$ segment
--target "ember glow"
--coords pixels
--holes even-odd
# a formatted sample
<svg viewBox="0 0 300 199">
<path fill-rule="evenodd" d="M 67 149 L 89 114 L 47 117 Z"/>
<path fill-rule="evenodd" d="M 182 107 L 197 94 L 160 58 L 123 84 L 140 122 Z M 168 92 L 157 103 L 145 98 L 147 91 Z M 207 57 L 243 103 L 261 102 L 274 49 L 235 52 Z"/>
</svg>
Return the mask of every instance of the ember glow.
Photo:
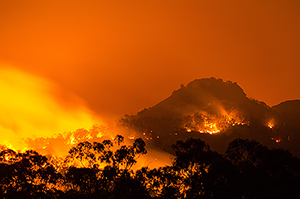
<svg viewBox="0 0 300 199">
<path fill-rule="evenodd" d="M 275 120 L 273 119 L 272 119 L 268 122 L 267 126 L 271 129 L 273 129 L 275 124 Z"/>
<path fill-rule="evenodd" d="M 276 143 L 280 143 L 281 142 L 281 138 L 275 138 L 271 137 L 271 140 L 275 141 Z"/>
</svg>

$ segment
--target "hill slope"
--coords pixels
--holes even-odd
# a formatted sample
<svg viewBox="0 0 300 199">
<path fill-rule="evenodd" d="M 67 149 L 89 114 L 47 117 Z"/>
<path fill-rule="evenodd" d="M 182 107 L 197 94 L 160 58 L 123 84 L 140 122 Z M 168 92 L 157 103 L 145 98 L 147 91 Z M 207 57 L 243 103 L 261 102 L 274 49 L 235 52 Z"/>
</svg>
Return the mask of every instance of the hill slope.
<svg viewBox="0 0 300 199">
<path fill-rule="evenodd" d="M 292 119 L 286 120 L 285 114 L 294 117 L 291 111 L 284 112 L 285 108 L 285 104 L 271 108 L 263 102 L 248 98 L 242 88 L 236 83 L 229 81 L 225 82 L 221 79 L 211 78 L 206 78 L 202 79 L 197 79 L 187 84 L 186 86 L 182 85 L 180 89 L 173 91 L 172 95 L 156 105 L 148 109 L 145 109 L 136 115 L 126 116 L 121 119 L 121 123 L 127 127 L 127 129 L 132 129 L 149 140 L 149 143 L 168 151 L 172 151 L 170 146 L 178 140 L 184 140 L 190 137 L 197 137 L 207 142 L 216 151 L 224 152 L 228 143 L 237 137 L 251 139 L 255 139 L 265 145 L 272 147 L 278 147 L 278 146 L 296 151 L 294 146 L 298 137 L 299 128 L 288 121 Z"/>
<path fill-rule="evenodd" d="M 290 101 L 283 102 L 277 105 L 272 107 L 272 109 L 276 111 L 282 115 L 285 119 L 285 121 L 296 127 L 300 128 L 300 100 L 288 100 Z"/>
<path fill-rule="evenodd" d="M 241 88 L 237 84 L 230 81 L 225 82 L 221 79 L 209 78 L 197 79 L 187 84 L 186 88 L 182 84 L 181 88 L 173 92 L 171 96 L 151 108 L 147 111 L 143 111 L 142 115 L 146 116 L 161 117 L 179 117 L 193 114 L 201 112 L 206 112 L 209 114 L 225 114 L 234 110 L 238 109 L 239 112 L 249 119 L 256 119 L 268 121 L 269 117 L 278 117 L 279 115 L 264 103 L 254 100 L 249 99 Z"/>
</svg>

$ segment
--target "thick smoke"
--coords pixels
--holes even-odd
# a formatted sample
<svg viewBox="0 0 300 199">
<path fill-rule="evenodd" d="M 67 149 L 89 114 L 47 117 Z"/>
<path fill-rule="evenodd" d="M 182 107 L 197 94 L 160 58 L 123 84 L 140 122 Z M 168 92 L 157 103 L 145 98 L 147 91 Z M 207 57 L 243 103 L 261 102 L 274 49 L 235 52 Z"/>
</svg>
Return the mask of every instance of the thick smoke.
<svg viewBox="0 0 300 199">
<path fill-rule="evenodd" d="M 2 66 L 0 69 L 0 89 L 1 91 L 0 106 L 1 113 L 0 118 L 0 128 L 1 134 L 0 139 L 0 143 L 7 145 L 15 149 L 20 150 L 26 147 L 24 142 L 21 140 L 28 138 L 51 137 L 56 134 L 68 131 L 73 131 L 79 128 L 88 128 L 92 126 L 96 123 L 101 123 L 101 121 L 93 115 L 91 111 L 73 95 L 65 91 L 66 95 L 73 100 L 66 101 L 66 98 L 59 97 L 55 92 L 58 91 L 62 92 L 62 88 L 61 88 L 47 80 L 21 71 L 7 66 Z"/>
<path fill-rule="evenodd" d="M 131 145 L 136 134 L 133 130 L 121 128 L 115 121 L 107 121 L 105 122 L 88 109 L 83 100 L 74 94 L 62 88 L 46 79 L 29 74 L 11 67 L 2 65 L 0 68 L 0 89 L 3 95 L 0 99 L 0 109 L 2 114 L 0 116 L 0 145 L 16 150 L 22 150 L 33 149 L 45 155 L 51 155 L 63 157 L 67 155 L 70 148 L 81 142 L 86 141 L 93 142 L 95 141 L 100 142 L 106 139 L 112 139 L 117 135 L 121 135 L 125 137 L 125 145 Z M 171 156 L 167 153 L 156 150 L 146 146 L 148 151 L 147 155 L 140 157 L 138 162 L 135 168 L 146 166 L 151 168 L 171 164 Z"/>
</svg>

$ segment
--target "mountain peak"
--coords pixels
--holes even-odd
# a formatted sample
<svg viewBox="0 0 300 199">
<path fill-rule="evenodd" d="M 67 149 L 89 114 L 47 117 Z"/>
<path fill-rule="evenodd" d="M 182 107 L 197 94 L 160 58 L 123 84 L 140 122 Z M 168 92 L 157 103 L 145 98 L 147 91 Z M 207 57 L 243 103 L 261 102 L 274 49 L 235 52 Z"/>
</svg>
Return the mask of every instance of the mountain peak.
<svg viewBox="0 0 300 199">
<path fill-rule="evenodd" d="M 221 78 L 217 79 L 213 77 L 209 78 L 196 79 L 187 84 L 186 89 L 192 92 L 201 92 L 205 94 L 211 95 L 220 100 L 224 99 L 229 100 L 246 97 L 246 95 L 243 90 L 236 82 L 228 81 L 223 81 Z M 186 88 L 181 87 L 181 89 L 185 89 Z"/>
<path fill-rule="evenodd" d="M 231 109 L 234 104 L 241 104 L 249 100 L 241 87 L 237 83 L 211 77 L 211 78 L 196 79 L 190 82 L 185 86 L 182 84 L 178 90 L 174 90 L 171 96 L 162 101 L 154 106 L 148 111 L 146 115 L 150 116 L 161 117 L 168 117 L 171 115 L 175 116 L 178 115 L 186 115 L 193 114 L 200 111 L 208 109 L 212 112 L 217 112 L 221 109 L 226 108 Z"/>
</svg>

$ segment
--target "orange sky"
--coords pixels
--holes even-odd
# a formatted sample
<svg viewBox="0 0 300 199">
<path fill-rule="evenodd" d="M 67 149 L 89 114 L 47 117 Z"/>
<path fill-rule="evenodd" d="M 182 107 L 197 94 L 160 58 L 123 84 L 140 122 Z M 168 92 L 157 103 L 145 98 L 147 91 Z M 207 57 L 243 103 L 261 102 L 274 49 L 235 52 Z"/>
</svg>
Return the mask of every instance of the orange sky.
<svg viewBox="0 0 300 199">
<path fill-rule="evenodd" d="M 142 109 L 154 105 L 167 97 L 182 84 L 186 84 L 196 78 L 215 77 L 237 82 L 250 97 L 264 101 L 270 106 L 289 99 L 300 98 L 299 88 L 300 84 L 300 0 L 226 1 L 204 1 L 199 0 L 181 1 L 163 1 L 159 0 L 143 1 L 125 1 L 73 0 L 67 1 L 53 0 L 49 1 L 33 0 L 28 1 L 2 0 L 0 4 L 0 63 L 12 65 L 26 72 L 49 79 L 65 89 L 73 92 L 85 100 L 91 109 L 102 115 L 121 116 L 126 113 L 133 114 Z"/>
</svg>

